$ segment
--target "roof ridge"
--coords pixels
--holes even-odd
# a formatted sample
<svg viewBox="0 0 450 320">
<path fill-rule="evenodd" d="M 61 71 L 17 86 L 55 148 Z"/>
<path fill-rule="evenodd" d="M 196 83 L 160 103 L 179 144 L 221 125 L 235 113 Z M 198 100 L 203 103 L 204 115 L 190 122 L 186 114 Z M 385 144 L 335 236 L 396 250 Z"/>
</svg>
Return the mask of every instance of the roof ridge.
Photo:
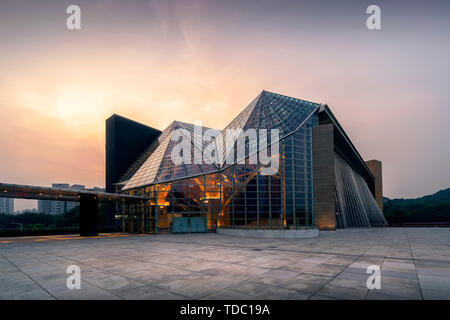
<svg viewBox="0 0 450 320">
<path fill-rule="evenodd" d="M 277 96 L 287 98 L 294 99 L 299 101 L 311 103 L 318 104 L 318 105 L 322 104 L 322 103 L 298 98 L 291 96 L 286 95 L 274 92 L 265 90 L 264 90 L 261 92 L 269 95 L 277 97 Z"/>
</svg>

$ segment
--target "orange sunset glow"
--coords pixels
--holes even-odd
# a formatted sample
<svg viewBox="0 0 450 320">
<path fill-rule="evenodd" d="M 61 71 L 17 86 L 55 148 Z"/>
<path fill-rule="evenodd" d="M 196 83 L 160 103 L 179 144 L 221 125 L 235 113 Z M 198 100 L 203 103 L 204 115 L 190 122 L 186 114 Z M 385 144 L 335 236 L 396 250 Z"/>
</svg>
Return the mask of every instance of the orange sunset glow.
<svg viewBox="0 0 450 320">
<path fill-rule="evenodd" d="M 321 8 L 286 1 L 278 6 L 272 1 L 251 2 L 225 1 L 79 1 L 82 14 L 82 30 L 67 30 L 65 8 L 71 1 L 43 1 L 39 4 L 22 1 L 5 1 L 0 12 L 0 37 L 3 41 L 0 56 L 0 178 L 2 182 L 49 186 L 54 181 L 105 187 L 105 119 L 115 113 L 162 130 L 174 120 L 192 123 L 200 120 L 205 126 L 222 129 L 264 89 L 307 100 L 329 104 L 364 159 L 378 159 L 383 161 L 385 192 L 388 197 L 411 197 L 433 192 L 447 186 L 450 176 L 447 168 L 450 151 L 447 129 L 450 118 L 448 85 L 449 67 L 441 65 L 450 55 L 450 41 L 444 31 L 449 29 L 449 19 L 440 19 L 438 7 L 434 12 L 424 11 L 424 27 L 409 19 L 410 12 L 395 4 L 385 4 L 398 18 L 386 17 L 384 29 L 377 33 L 365 29 L 365 7 L 349 1 L 338 7 L 331 1 Z M 420 10 L 420 5 L 412 4 L 414 10 Z"/>
</svg>

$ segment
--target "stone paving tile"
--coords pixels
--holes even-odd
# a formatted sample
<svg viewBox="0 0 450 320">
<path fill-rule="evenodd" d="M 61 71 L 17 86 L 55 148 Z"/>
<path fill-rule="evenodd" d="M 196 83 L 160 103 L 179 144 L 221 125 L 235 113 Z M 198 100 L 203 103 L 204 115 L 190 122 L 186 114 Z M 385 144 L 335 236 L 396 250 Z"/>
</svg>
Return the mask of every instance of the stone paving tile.
<svg viewBox="0 0 450 320">
<path fill-rule="evenodd" d="M 299 274 L 296 272 L 289 271 L 283 270 L 271 270 L 252 280 L 250 281 L 266 285 L 277 285 L 282 283 L 297 276 Z"/>
<path fill-rule="evenodd" d="M 320 233 L 319 237 L 312 239 L 283 240 L 229 237 L 215 234 L 169 235 L 110 235 L 98 238 L 83 238 L 74 236 L 14 238 L 0 244 L 0 299 L 344 299 L 447 299 L 450 294 L 450 228 L 385 228 L 381 229 L 351 229 Z M 67 266 L 76 264 L 81 267 L 82 290 L 70 290 L 66 288 Z M 369 290 L 365 287 L 368 274 L 367 267 L 374 264 L 381 267 L 381 290 Z"/>
<path fill-rule="evenodd" d="M 369 291 L 366 297 L 367 300 L 412 300 L 409 298 L 396 295 L 392 295 L 382 292 L 381 292 L 378 290 L 373 290 Z"/>
<path fill-rule="evenodd" d="M 404 286 L 393 285 L 382 280 L 381 285 L 381 289 L 369 290 L 372 292 L 378 292 L 378 293 L 394 297 L 398 297 L 403 299 L 422 300 L 422 295 L 418 284 L 414 285 L 402 285 Z"/>
<path fill-rule="evenodd" d="M 266 269 L 257 267 L 249 266 L 229 265 L 225 265 L 219 268 L 211 269 L 204 271 L 204 273 L 214 275 L 218 275 L 229 278 L 243 281 L 246 280 L 250 280 L 259 277 L 263 274 L 269 271 L 269 269 Z"/>
<path fill-rule="evenodd" d="M 42 285 L 48 292 L 57 299 L 64 300 L 101 300 L 105 299 L 110 300 L 117 300 L 121 299 L 118 296 L 111 293 L 86 282 L 87 281 L 82 281 L 81 285 L 81 289 L 75 289 L 69 290 L 65 284 L 60 286 L 43 284 Z"/>
<path fill-rule="evenodd" d="M 238 284 L 231 286 L 222 291 L 214 293 L 213 295 L 206 296 L 205 298 L 212 296 L 224 297 L 224 293 L 229 293 L 235 297 L 246 297 L 246 299 L 264 300 L 269 299 L 296 300 L 305 300 L 310 296 L 307 294 L 298 292 L 293 290 L 270 286 L 258 283 L 250 282 L 243 282 Z"/>
<path fill-rule="evenodd" d="M 159 283 L 158 286 L 165 290 L 176 294 L 194 299 L 198 299 L 216 292 L 225 288 L 215 287 L 212 285 L 205 284 L 203 283 L 199 283 L 193 280 L 183 279 L 175 280 L 163 283 Z"/>
<path fill-rule="evenodd" d="M 179 279 L 183 279 L 194 272 L 186 270 L 180 269 L 171 268 L 169 269 L 165 268 L 163 269 L 150 269 L 132 272 L 133 273 L 127 273 L 126 277 L 142 283 L 151 284 L 155 284 L 163 282 L 167 282 Z"/>
<path fill-rule="evenodd" d="M 5 290 L 3 288 L 0 292 L 0 299 L 5 300 L 26 300 L 30 299 L 37 300 L 54 300 L 55 298 L 45 290 L 41 287 L 35 283 L 31 283 L 28 285 L 23 285 L 16 287 L 12 290 Z"/>
<path fill-rule="evenodd" d="M 189 298 L 172 293 L 162 289 L 148 286 L 142 286 L 142 287 L 131 289 L 123 290 L 115 292 L 115 294 L 123 299 L 130 300 L 176 300 L 187 299 Z"/>
<path fill-rule="evenodd" d="M 235 284 L 225 289 L 228 291 L 233 292 L 238 294 L 247 296 L 249 300 L 250 299 L 254 298 L 267 288 L 268 286 L 253 282 L 240 282 L 242 283 Z"/>
<path fill-rule="evenodd" d="M 316 265 L 321 263 L 328 259 L 329 257 L 326 255 L 320 255 L 316 254 L 308 257 L 301 260 L 303 263 L 307 263 Z"/>
<path fill-rule="evenodd" d="M 232 291 L 228 289 L 223 289 L 225 290 L 222 290 L 206 296 L 202 299 L 209 300 L 247 300 L 251 298 L 247 295 L 242 293 Z"/>
<path fill-rule="evenodd" d="M 184 269 L 190 270 L 193 271 L 202 271 L 210 269 L 214 269 L 214 268 L 222 266 L 222 263 L 218 262 L 211 262 L 207 261 L 200 264 L 198 263 L 200 262 L 196 261 L 193 259 L 190 263 L 180 266 Z"/>
<path fill-rule="evenodd" d="M 357 267 L 359 266 L 365 268 L 370 265 L 379 265 L 381 266 L 385 260 L 385 258 L 383 257 L 378 257 L 366 255 L 363 255 L 359 257 L 349 266 Z"/>
<path fill-rule="evenodd" d="M 355 258 L 354 256 L 336 256 L 326 260 L 327 265 L 328 264 L 335 265 L 349 266 L 350 264 L 354 262 Z"/>
<path fill-rule="evenodd" d="M 382 272 L 381 284 L 384 285 L 384 284 L 397 286 L 404 287 L 419 287 L 419 282 L 417 278 L 413 278 L 395 277 L 386 276 L 385 273 Z"/>
<path fill-rule="evenodd" d="M 8 299 L 17 296 L 26 294 L 30 292 L 42 291 L 45 292 L 41 287 L 32 280 L 28 278 L 21 281 L 14 280 L 10 281 L 3 281 L 5 280 L 0 281 L 0 299 Z"/>
<path fill-rule="evenodd" d="M 334 265 L 324 264 L 326 263 L 318 265 L 317 265 L 313 267 L 309 268 L 304 271 L 304 273 L 311 274 L 333 277 L 337 275 L 344 270 L 345 266 Z"/>
<path fill-rule="evenodd" d="M 331 285 L 332 284 L 327 284 L 317 292 L 318 295 L 325 296 L 346 300 L 360 300 L 364 299 L 367 293 L 367 288 L 363 290 L 360 289 L 344 287 Z"/>
<path fill-rule="evenodd" d="M 252 297 L 257 300 L 306 300 L 308 299 L 310 295 L 292 290 L 274 287 L 267 287 L 258 294 L 256 296 Z"/>
<path fill-rule="evenodd" d="M 183 278 L 189 280 L 198 284 L 202 284 L 202 285 L 211 287 L 215 289 L 220 290 L 228 287 L 243 281 L 236 278 L 229 277 L 225 277 L 220 275 L 214 275 L 198 273 L 193 273 Z"/>
<path fill-rule="evenodd" d="M 354 269 L 348 269 L 348 268 L 335 277 L 335 279 L 340 279 L 353 280 L 363 282 L 365 283 L 369 275 L 365 272 L 354 272 L 353 273 Z"/>
<path fill-rule="evenodd" d="M 362 274 L 366 275 L 366 279 L 367 277 L 367 266 L 369 265 L 363 264 L 365 265 L 361 265 L 358 267 L 353 267 L 349 266 L 344 269 L 343 272 L 355 273 Z"/>
<path fill-rule="evenodd" d="M 448 262 L 436 261 L 426 261 L 416 260 L 415 263 L 416 268 L 418 273 L 420 274 L 427 275 L 432 275 L 446 277 L 450 277 L 450 263 Z"/>
<path fill-rule="evenodd" d="M 291 271 L 295 272 L 300 273 L 306 272 L 308 270 L 312 270 L 315 266 L 316 268 L 317 264 L 313 264 L 309 263 L 297 262 L 299 263 L 293 263 L 282 266 L 277 269 Z"/>
<path fill-rule="evenodd" d="M 450 277 L 437 276 L 433 275 L 429 275 L 419 274 L 418 276 L 420 284 L 420 286 L 424 289 L 436 290 L 450 293 Z"/>
<path fill-rule="evenodd" d="M 367 268 L 368 266 L 376 264 L 377 263 L 375 263 L 363 261 L 356 261 L 358 262 L 354 262 L 348 266 L 346 270 L 356 270 L 351 272 L 362 272 L 366 273 Z M 377 264 L 377 265 L 381 265 L 379 264 Z"/>
<path fill-rule="evenodd" d="M 284 282 L 278 285 L 279 287 L 298 291 L 305 293 L 311 294 L 315 293 L 326 284 L 331 280 L 331 277 L 327 277 L 318 275 L 306 274 L 301 274 Z"/>
<path fill-rule="evenodd" d="M 317 294 L 314 295 L 310 297 L 309 296 L 309 300 L 340 300 L 338 299 L 333 297 L 325 296 Z"/>
<path fill-rule="evenodd" d="M 416 280 L 417 278 L 417 273 L 413 272 L 392 271 L 382 269 L 381 270 L 381 275 L 384 277 L 396 278 L 407 279 Z"/>
<path fill-rule="evenodd" d="M 389 271 L 408 272 L 416 272 L 416 269 L 414 263 L 410 262 L 407 263 L 403 262 L 391 262 L 385 261 L 382 266 L 381 270 L 384 271 Z"/>
<path fill-rule="evenodd" d="M 346 288 L 361 290 L 366 290 L 367 288 L 366 283 L 366 279 L 357 279 L 359 280 L 354 279 L 338 278 L 334 278 L 329 282 L 329 285 Z"/>
<path fill-rule="evenodd" d="M 85 280 L 94 285 L 109 292 L 131 289 L 136 288 L 143 286 L 143 284 L 139 282 L 116 275 L 105 277 L 98 278 L 100 277 L 87 277 Z"/>
<path fill-rule="evenodd" d="M 11 273 L 16 271 L 18 269 L 15 266 L 8 262 L 1 262 L 0 265 L 0 269 L 2 272 L 3 273 Z"/>
<path fill-rule="evenodd" d="M 427 300 L 450 300 L 450 293 L 436 290 L 426 289 L 422 289 L 422 294 L 424 299 Z"/>
</svg>

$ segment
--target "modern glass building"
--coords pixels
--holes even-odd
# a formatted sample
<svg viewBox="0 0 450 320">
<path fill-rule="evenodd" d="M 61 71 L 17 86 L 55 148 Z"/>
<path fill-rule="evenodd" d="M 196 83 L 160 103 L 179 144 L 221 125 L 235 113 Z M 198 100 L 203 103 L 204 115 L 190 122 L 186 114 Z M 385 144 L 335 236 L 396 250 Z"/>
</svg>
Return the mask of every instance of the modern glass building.
<svg viewBox="0 0 450 320">
<path fill-rule="evenodd" d="M 180 131 L 188 135 L 196 130 L 194 125 L 175 121 L 157 135 L 155 129 L 149 128 L 139 140 L 152 139 L 144 148 L 124 151 L 128 160 L 131 151 L 134 155 L 139 154 L 128 168 L 114 172 L 115 178 L 107 177 L 107 189 L 129 194 L 147 196 L 149 200 L 140 204 L 114 209 L 128 214 L 115 217 L 122 220 L 125 229 L 141 232 L 199 232 L 214 231 L 218 228 L 263 229 L 294 229 L 316 227 L 327 229 L 354 227 L 375 227 L 387 225 L 375 196 L 381 195 L 381 163 L 375 160 L 365 163 L 327 105 L 310 102 L 274 93 L 263 91 L 222 131 L 203 127 L 201 132 L 208 138 L 199 142 L 192 141 L 190 150 L 192 158 L 208 146 L 208 140 L 215 142 L 216 151 L 209 154 L 211 158 L 198 163 L 174 164 L 171 156 L 178 140 L 172 136 Z M 137 123 L 113 114 L 107 121 L 107 176 L 113 158 L 116 168 L 121 159 L 121 151 L 114 139 L 127 139 L 118 133 L 122 128 L 111 126 L 119 118 L 130 131 Z M 260 157 L 262 145 L 269 145 L 279 144 L 279 160 L 277 168 L 252 161 L 252 150 Z M 251 129 L 256 129 L 258 146 L 254 146 L 251 139 L 245 139 L 245 157 L 238 157 L 236 141 L 230 141 L 229 129 L 242 129 L 241 135 Z M 224 163 L 213 161 L 218 149 L 234 153 L 233 161 Z M 275 142 L 270 134 L 265 135 L 260 129 L 278 129 L 278 137 Z M 231 151 L 226 148 L 227 143 L 235 146 Z M 269 159 L 274 159 L 278 154 L 271 154 Z M 369 169 L 368 164 L 378 170 Z"/>
</svg>

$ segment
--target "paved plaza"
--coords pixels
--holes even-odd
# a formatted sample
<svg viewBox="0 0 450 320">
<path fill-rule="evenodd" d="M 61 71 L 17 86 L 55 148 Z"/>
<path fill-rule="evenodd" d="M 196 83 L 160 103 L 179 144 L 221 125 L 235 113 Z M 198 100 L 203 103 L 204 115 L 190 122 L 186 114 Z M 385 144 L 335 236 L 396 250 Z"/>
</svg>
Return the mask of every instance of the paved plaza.
<svg viewBox="0 0 450 320">
<path fill-rule="evenodd" d="M 382 229 L 351 229 L 320 233 L 319 238 L 283 240 L 240 238 L 215 234 L 176 234 L 145 235 L 113 234 L 90 238 L 74 236 L 59 236 L 8 238 L 0 238 L 0 299 L 299 299 L 450 299 L 450 228 L 386 228 Z M 369 265 L 381 266 L 381 289 L 367 290 L 366 281 L 370 274 L 365 272 Z M 81 289 L 69 290 L 65 284 L 69 275 L 66 271 L 69 265 L 78 265 L 81 270 Z"/>
</svg>

